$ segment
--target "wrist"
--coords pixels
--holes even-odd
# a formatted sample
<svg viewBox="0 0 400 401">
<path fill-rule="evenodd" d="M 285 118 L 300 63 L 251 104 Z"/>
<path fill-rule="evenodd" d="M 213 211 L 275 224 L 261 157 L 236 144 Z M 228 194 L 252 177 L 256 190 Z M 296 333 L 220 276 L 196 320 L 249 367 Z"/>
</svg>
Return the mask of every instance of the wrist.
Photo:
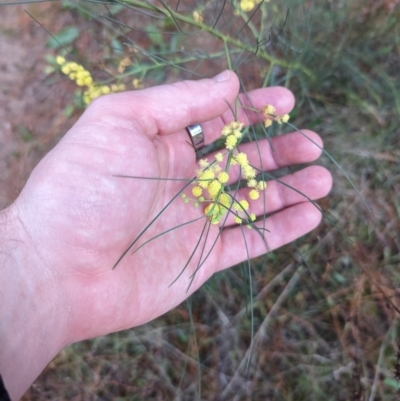
<svg viewBox="0 0 400 401">
<path fill-rule="evenodd" d="M 0 213 L 0 269 L 1 273 L 0 288 L 0 373 L 3 378 L 5 386 L 13 400 L 20 398 L 45 367 L 68 342 L 65 333 L 67 314 L 61 304 L 62 294 L 57 293 L 59 286 L 55 285 L 55 276 L 40 260 L 20 221 L 16 208 L 13 205 Z"/>
</svg>

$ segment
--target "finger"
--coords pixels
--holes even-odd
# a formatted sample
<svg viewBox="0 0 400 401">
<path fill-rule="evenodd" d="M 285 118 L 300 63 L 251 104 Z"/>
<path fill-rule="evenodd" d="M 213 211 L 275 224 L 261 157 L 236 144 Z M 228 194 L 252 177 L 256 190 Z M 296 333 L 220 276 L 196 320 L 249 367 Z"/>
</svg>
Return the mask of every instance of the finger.
<svg viewBox="0 0 400 401">
<path fill-rule="evenodd" d="M 128 123 L 132 127 L 140 130 L 152 138 L 158 135 L 166 135 L 174 133 L 190 125 L 215 119 L 227 110 L 238 94 L 239 88 L 239 81 L 236 75 L 231 71 L 225 71 L 211 79 L 204 79 L 196 81 L 183 81 L 172 84 L 158 86 L 138 91 L 129 91 L 121 93 L 107 95 L 95 100 L 86 111 L 85 118 L 93 118 L 97 121 L 107 119 L 107 121 L 118 119 L 119 124 Z"/>
<path fill-rule="evenodd" d="M 331 189 L 332 183 L 332 177 L 329 171 L 320 166 L 310 166 L 299 171 L 281 178 L 277 181 L 274 180 L 268 181 L 266 190 L 260 192 L 260 197 L 256 200 L 249 200 L 249 194 L 250 188 L 243 188 L 233 195 L 237 201 L 246 199 L 250 206 L 247 214 L 253 213 L 258 217 L 275 212 L 302 202 L 319 199 L 327 195 Z M 235 224 L 234 219 L 235 215 L 230 213 L 225 223 L 226 227 Z M 239 215 L 245 216 L 244 212 Z"/>
<path fill-rule="evenodd" d="M 239 146 L 240 151 L 246 153 L 250 164 L 261 171 L 269 171 L 296 164 L 307 163 L 314 161 L 321 155 L 323 145 L 322 140 L 315 132 L 308 130 L 301 130 L 305 136 L 298 132 L 287 134 L 280 136 L 274 137 L 269 141 L 266 139 L 255 142 L 250 142 Z M 239 166 L 231 166 L 229 170 L 229 184 L 239 181 L 240 176 L 240 170 Z M 207 156 L 207 160 L 211 163 L 215 160 L 215 155 L 220 152 L 214 152 Z M 222 169 L 225 169 L 227 156 L 220 165 Z"/>
<path fill-rule="evenodd" d="M 254 90 L 247 93 L 241 93 L 239 96 L 239 106 L 237 109 L 237 114 L 236 119 L 241 122 L 246 126 L 262 122 L 266 118 L 263 118 L 262 113 L 256 113 L 250 109 L 260 110 L 267 105 L 274 105 L 277 115 L 283 115 L 289 113 L 293 108 L 295 103 L 295 99 L 291 91 L 283 87 L 268 87 Z M 205 145 L 213 142 L 221 136 L 221 132 L 223 127 L 235 119 L 233 112 L 234 108 L 232 104 L 229 109 L 218 118 L 212 121 L 205 122 L 202 126 L 205 133 Z"/>
<path fill-rule="evenodd" d="M 249 161 L 252 166 L 263 171 L 268 171 L 296 164 L 306 163 L 314 161 L 320 157 L 323 145 L 322 139 L 315 132 L 308 130 L 302 130 L 302 133 L 298 132 L 291 133 L 280 136 L 274 137 L 269 141 L 266 139 L 255 142 L 249 142 L 239 146 L 240 151 L 246 153 Z M 303 132 L 306 136 L 302 135 Z"/>
<path fill-rule="evenodd" d="M 264 227 L 270 231 L 264 233 L 264 239 L 256 229 L 248 229 L 242 226 L 229 229 L 223 230 L 221 237 L 222 245 L 222 252 L 219 265 L 217 271 L 233 266 L 248 259 L 259 256 L 280 247 L 295 240 L 315 228 L 319 223 L 321 219 L 321 213 L 315 206 L 308 202 L 304 202 L 283 210 L 266 219 L 265 222 L 261 221 L 256 224 L 260 229 Z"/>
<path fill-rule="evenodd" d="M 220 137 L 223 126 L 234 119 L 232 111 L 234 100 L 238 96 L 239 84 L 237 76 L 231 71 L 225 71 L 212 79 L 204 79 L 196 81 L 189 80 L 166 85 L 162 85 L 138 91 L 131 91 L 103 96 L 93 101 L 81 118 L 81 123 L 90 119 L 99 123 L 104 120 L 109 124 L 114 122 L 122 127 L 139 129 L 152 138 L 157 134 L 166 135 L 181 131 L 181 135 L 187 135 L 184 128 L 201 122 L 205 137 L 205 145 Z M 280 87 L 272 87 L 270 88 L 258 89 L 239 96 L 239 103 L 251 107 L 260 108 L 271 103 L 276 109 L 277 114 L 286 114 L 293 108 L 294 102 L 293 94 L 287 89 Z M 237 118 L 246 125 L 260 121 L 258 114 L 239 107 Z"/>
<path fill-rule="evenodd" d="M 256 113 L 247 109 L 242 107 L 242 105 L 247 105 L 250 107 L 261 109 L 268 104 L 272 104 L 276 109 L 278 115 L 282 115 L 290 112 L 294 105 L 294 98 L 292 93 L 284 87 L 273 87 L 269 88 L 257 89 L 245 94 L 243 93 L 239 95 L 239 106 L 237 110 L 237 115 L 236 119 L 241 122 L 246 126 L 264 121 L 261 113 Z M 204 135 L 204 145 L 209 144 L 220 138 L 223 127 L 235 119 L 233 111 L 233 104 L 231 104 L 224 113 L 218 117 L 200 124 Z M 183 129 L 169 137 L 172 149 L 177 147 L 182 148 L 186 142 L 190 144 L 186 131 Z"/>
</svg>

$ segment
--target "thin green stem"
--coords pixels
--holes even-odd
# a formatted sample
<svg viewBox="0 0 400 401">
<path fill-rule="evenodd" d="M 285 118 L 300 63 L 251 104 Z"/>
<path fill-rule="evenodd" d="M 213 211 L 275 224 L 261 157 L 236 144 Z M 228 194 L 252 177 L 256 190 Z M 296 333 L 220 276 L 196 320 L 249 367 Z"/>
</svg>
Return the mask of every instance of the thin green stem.
<svg viewBox="0 0 400 401">
<path fill-rule="evenodd" d="M 224 48 L 227 62 L 228 66 L 228 69 L 231 70 L 232 70 L 232 65 L 231 61 L 230 54 L 227 42 L 224 39 L 223 44 L 224 42 Z"/>
<path fill-rule="evenodd" d="M 232 37 L 214 29 L 203 22 L 194 20 L 191 16 L 183 15 L 173 10 L 164 3 L 164 8 L 158 7 L 152 4 L 138 0 L 123 0 L 119 3 L 125 4 L 152 11 L 163 15 L 168 18 L 172 18 L 176 25 L 177 21 L 185 23 L 198 28 L 203 31 L 208 33 L 225 43 L 237 48 L 243 50 L 256 54 L 259 58 L 284 68 L 299 69 L 312 79 L 314 79 L 314 75 L 311 70 L 301 64 L 297 61 L 293 62 L 288 62 L 274 57 L 264 51 L 259 49 L 258 46 L 251 46 L 244 44 L 241 40 L 233 38 Z"/>
<path fill-rule="evenodd" d="M 272 62 L 269 66 L 267 74 L 264 79 L 264 81 L 262 87 L 265 88 L 268 84 L 271 78 L 273 70 L 275 66 L 275 63 Z"/>
</svg>

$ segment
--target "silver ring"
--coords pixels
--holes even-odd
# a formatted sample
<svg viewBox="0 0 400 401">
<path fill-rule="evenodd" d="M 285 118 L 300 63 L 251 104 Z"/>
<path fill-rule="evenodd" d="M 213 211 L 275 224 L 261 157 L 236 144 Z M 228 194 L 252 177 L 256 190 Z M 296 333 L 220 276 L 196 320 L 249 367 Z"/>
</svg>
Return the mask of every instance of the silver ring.
<svg viewBox="0 0 400 401">
<path fill-rule="evenodd" d="M 204 145 L 204 134 L 200 124 L 196 124 L 186 127 L 187 134 L 188 133 L 194 148 L 197 150 L 201 149 Z"/>
</svg>

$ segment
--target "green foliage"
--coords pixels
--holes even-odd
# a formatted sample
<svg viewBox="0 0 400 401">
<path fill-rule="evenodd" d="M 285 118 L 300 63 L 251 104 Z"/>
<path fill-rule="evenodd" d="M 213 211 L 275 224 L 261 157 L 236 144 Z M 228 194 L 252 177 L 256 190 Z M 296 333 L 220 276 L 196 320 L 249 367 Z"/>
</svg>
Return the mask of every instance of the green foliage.
<svg viewBox="0 0 400 401">
<path fill-rule="evenodd" d="M 70 45 L 78 38 L 79 34 L 79 29 L 73 25 L 62 30 L 48 40 L 47 47 L 48 47 L 52 49 L 57 49 L 64 46 L 69 45 Z"/>
<path fill-rule="evenodd" d="M 34 136 L 33 136 L 31 131 L 27 128 L 24 126 L 20 125 L 16 128 L 18 128 L 19 133 L 22 140 L 27 143 L 32 142 L 35 140 Z"/>
</svg>

